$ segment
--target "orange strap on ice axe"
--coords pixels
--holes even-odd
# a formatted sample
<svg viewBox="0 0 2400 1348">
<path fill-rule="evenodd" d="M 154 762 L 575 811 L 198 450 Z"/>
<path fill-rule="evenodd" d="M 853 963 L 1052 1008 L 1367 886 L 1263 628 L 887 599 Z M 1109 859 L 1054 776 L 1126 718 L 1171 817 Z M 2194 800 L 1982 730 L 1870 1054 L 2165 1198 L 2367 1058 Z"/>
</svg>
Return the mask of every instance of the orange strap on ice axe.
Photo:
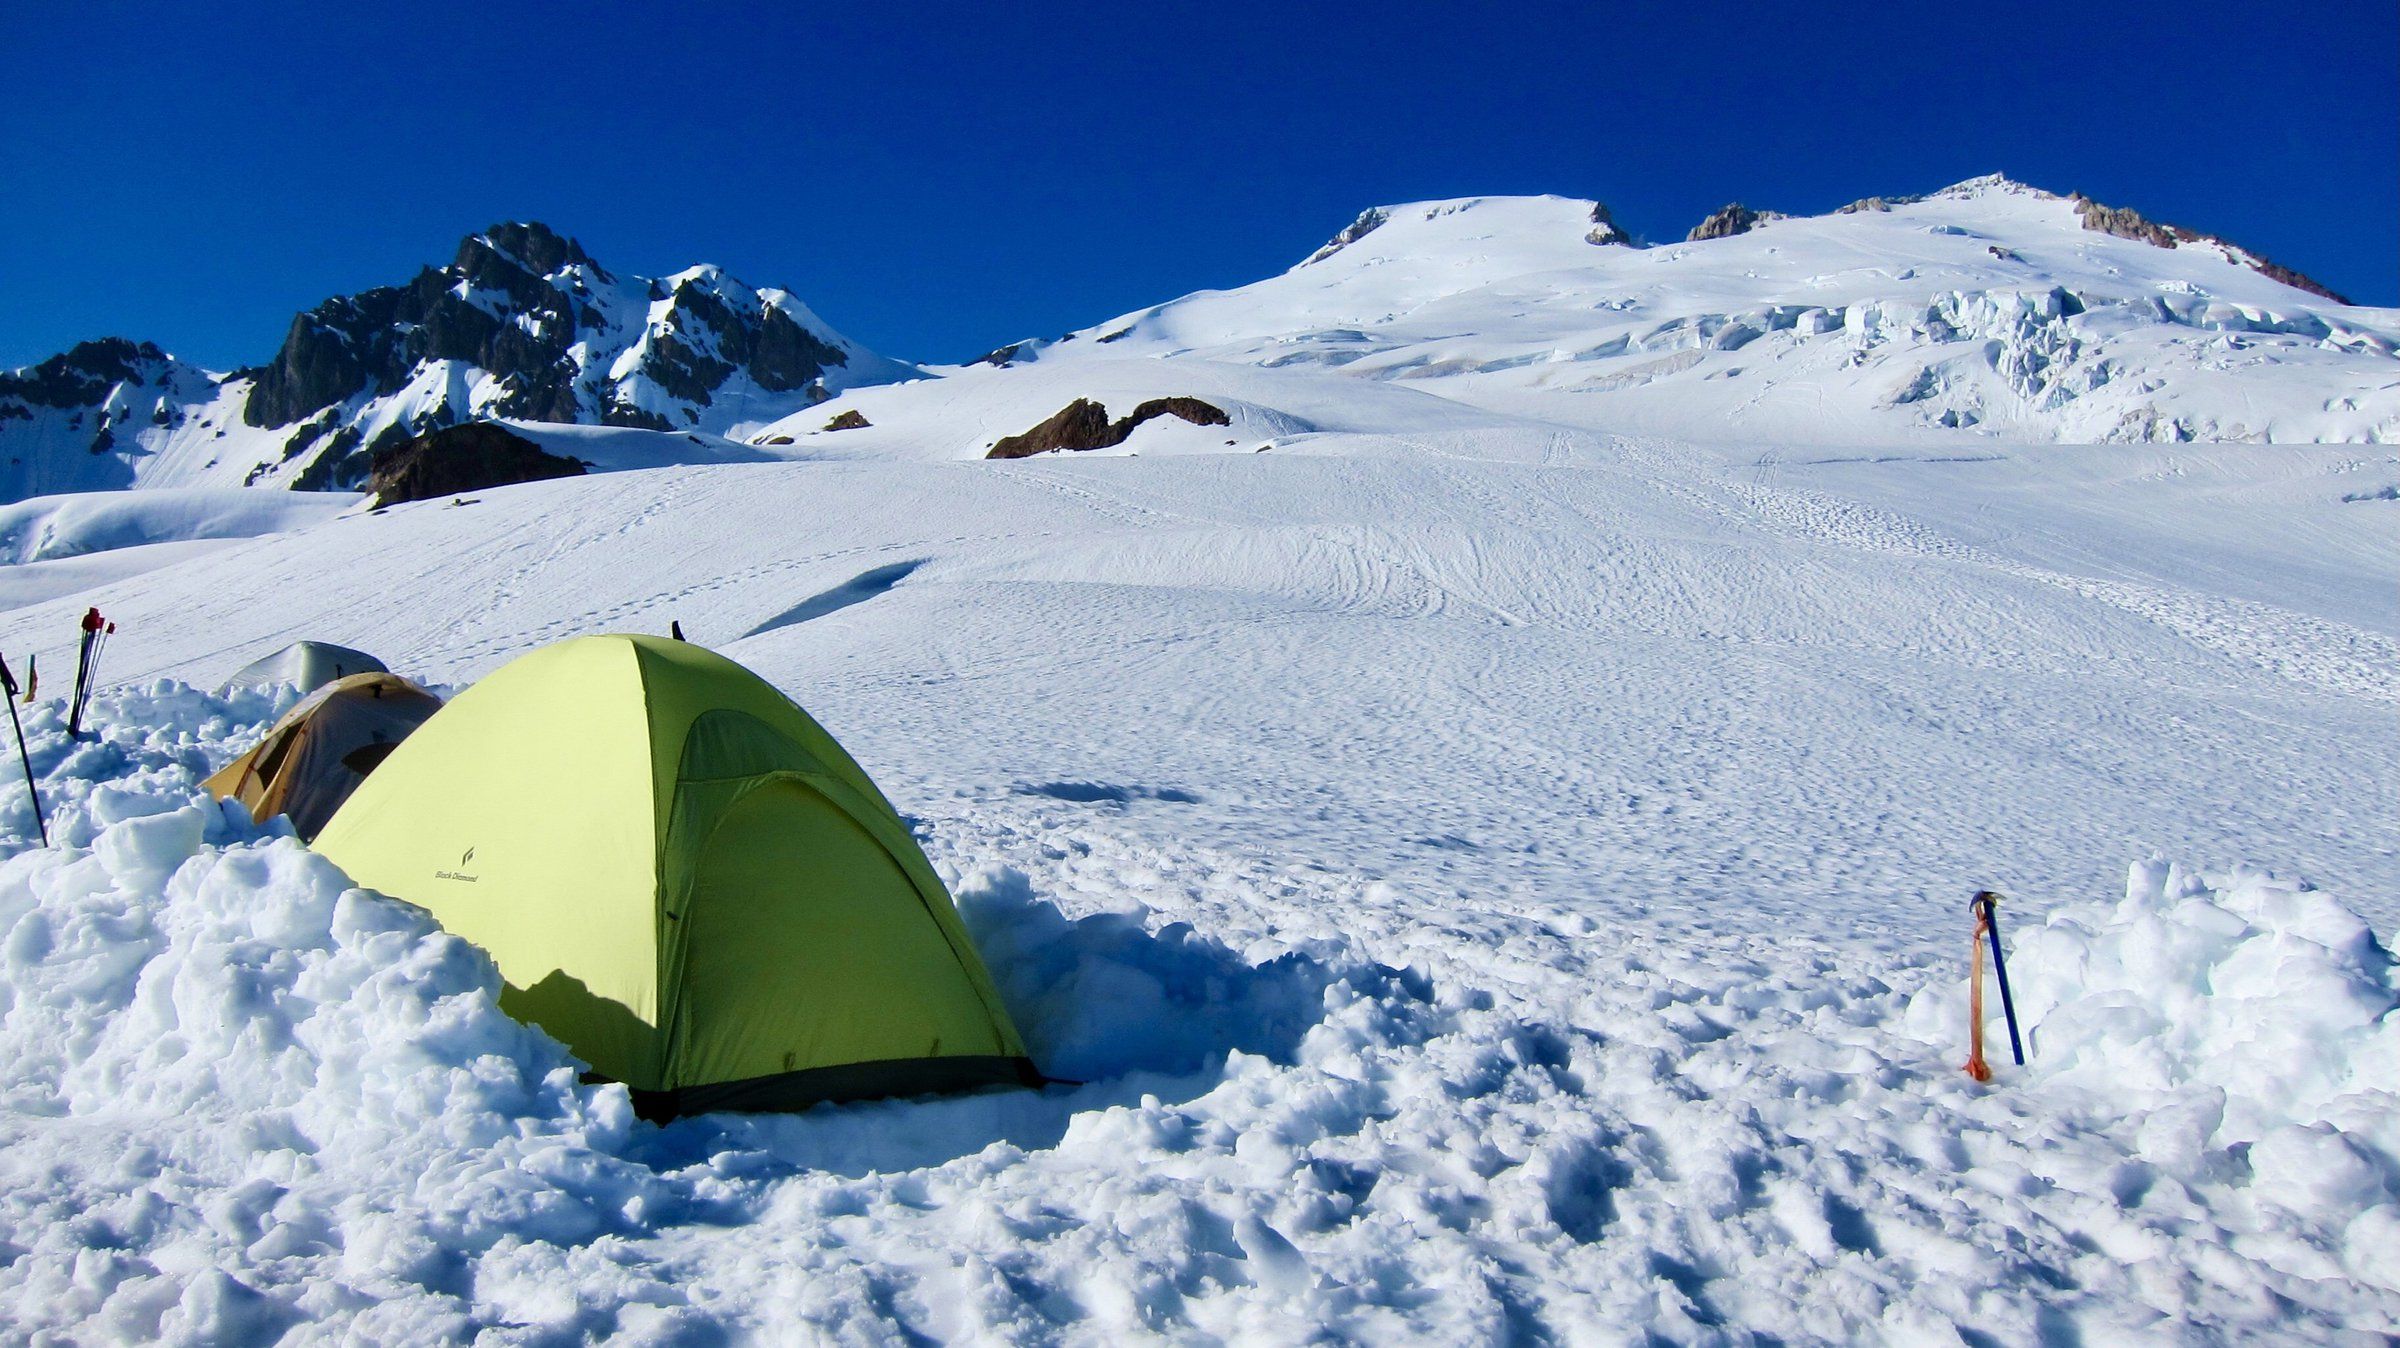
<svg viewBox="0 0 2400 1348">
<path fill-rule="evenodd" d="M 1997 928 L 1996 913 L 1997 893 L 1979 890 L 1969 904 L 1975 922 L 1971 938 L 1970 1055 L 1963 1069 L 1977 1082 L 1989 1082 L 1993 1075 L 1984 1054 L 1983 961 L 1985 946 L 1989 944 L 2011 1041 L 2012 1056 L 2016 1066 L 2024 1066 L 2024 1056 Z"/>
<path fill-rule="evenodd" d="M 1983 950 L 1988 924 L 1979 901 L 1970 908 L 1975 915 L 1973 931 L 1971 935 L 1970 1014 L 1970 1055 L 1963 1068 L 1969 1076 L 1978 1082 L 1988 1083 L 1993 1075 L 1984 1054 Z"/>
</svg>

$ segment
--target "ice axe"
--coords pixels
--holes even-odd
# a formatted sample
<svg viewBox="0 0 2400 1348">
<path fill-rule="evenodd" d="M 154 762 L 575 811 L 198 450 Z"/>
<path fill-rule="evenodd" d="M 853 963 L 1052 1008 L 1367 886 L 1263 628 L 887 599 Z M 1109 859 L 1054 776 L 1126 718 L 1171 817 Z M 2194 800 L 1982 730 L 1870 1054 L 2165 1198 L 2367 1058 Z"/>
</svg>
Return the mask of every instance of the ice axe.
<svg viewBox="0 0 2400 1348">
<path fill-rule="evenodd" d="M 44 847 L 48 846 L 46 825 L 39 796 L 38 786 L 30 761 L 17 708 L 18 685 L 4 658 L 0 656 L 0 693 L 4 693 L 13 730 L 37 823 L 37 831 Z"/>
<path fill-rule="evenodd" d="M 1971 938 L 1970 1057 L 1965 1070 L 1978 1082 L 1988 1082 L 1992 1075 L 1983 1055 L 1982 966 L 1985 945 L 1988 941 L 2011 1043 L 2012 1059 L 2021 1068 L 2025 1060 L 1998 930 L 1996 906 L 2000 896 L 1990 890 L 1978 891 L 1969 904 L 1975 927 Z"/>
</svg>

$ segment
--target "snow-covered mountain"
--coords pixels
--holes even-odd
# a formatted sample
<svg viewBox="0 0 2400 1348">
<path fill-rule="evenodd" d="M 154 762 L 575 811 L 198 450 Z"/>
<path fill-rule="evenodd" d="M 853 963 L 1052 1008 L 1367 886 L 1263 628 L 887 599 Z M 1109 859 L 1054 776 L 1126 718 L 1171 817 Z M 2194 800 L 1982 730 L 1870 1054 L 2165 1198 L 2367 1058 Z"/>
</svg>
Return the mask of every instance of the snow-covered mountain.
<svg viewBox="0 0 2400 1348">
<path fill-rule="evenodd" d="M 1730 443 L 1763 437 L 1806 444 L 1942 440 L 1958 433 L 2042 441 L 2389 441 L 2400 436 L 2400 311 L 2346 305 L 2311 281 L 2220 239 L 1990 176 L 1917 198 L 1870 198 L 1824 216 L 1799 218 L 1729 206 L 1680 243 L 1635 247 L 1596 202 L 1556 197 L 1462 199 L 1375 208 L 1284 275 L 1228 291 L 1204 291 L 1096 325 L 1055 343 L 1024 343 L 995 357 L 1009 364 L 1102 356 L 1209 360 L 1399 382 L 1466 403 L 1598 428 Z"/>
<path fill-rule="evenodd" d="M 1241 449 L 1309 430 L 1389 430 L 1429 415 L 1421 395 L 1377 402 L 1373 383 L 1443 400 L 1442 419 L 1478 412 L 1713 443 L 1904 444 L 2010 441 L 2386 442 L 2400 438 L 2400 311 L 2348 305 L 2323 286 L 2220 238 L 1993 175 L 1919 197 L 1871 197 L 1817 218 L 1728 205 L 1675 243 L 1643 247 L 1597 202 L 1552 196 L 1472 198 L 1372 208 L 1285 274 L 1231 290 L 1198 292 L 1049 341 L 1022 341 L 930 380 L 835 333 L 793 297 L 701 266 L 657 280 L 609 273 L 572 241 L 539 224 L 504 224 L 463 240 L 451 265 L 298 314 L 273 360 L 219 376 L 122 339 L 91 343 L 0 379 L 0 498 L 125 486 L 355 487 L 379 445 L 466 419 L 620 427 L 668 434 L 614 441 L 621 463 L 721 461 L 751 446 L 782 457 L 977 457 L 1081 397 L 1153 398 L 1213 395 L 1232 421 L 1221 433 L 1171 421 L 1145 427 L 1118 450 Z M 1334 398 L 1356 416 L 1325 417 L 1328 374 L 1350 390 Z"/>
<path fill-rule="evenodd" d="M 259 367 L 216 376 L 146 345 L 110 338 L 0 377 L 0 498 L 128 486 L 348 487 L 362 479 L 374 448 L 425 430 L 476 419 L 621 426 L 713 436 L 740 435 L 849 387 L 912 376 L 915 368 L 879 357 L 833 330 L 785 290 L 752 287 L 709 265 L 655 279 L 610 273 L 575 243 L 539 223 L 502 224 L 463 240 L 449 266 L 425 269 L 407 283 L 328 300 L 295 317 L 279 352 Z"/>
</svg>

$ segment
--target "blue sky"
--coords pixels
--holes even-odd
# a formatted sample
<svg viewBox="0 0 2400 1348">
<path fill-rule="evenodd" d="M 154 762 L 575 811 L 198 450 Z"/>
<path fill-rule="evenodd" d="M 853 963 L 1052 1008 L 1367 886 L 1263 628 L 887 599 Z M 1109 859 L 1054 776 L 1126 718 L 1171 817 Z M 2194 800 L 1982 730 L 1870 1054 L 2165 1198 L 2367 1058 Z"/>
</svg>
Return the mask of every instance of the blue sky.
<svg viewBox="0 0 2400 1348">
<path fill-rule="evenodd" d="M 1284 269 L 1369 204 L 1460 195 L 1548 192 L 1605 199 L 1635 232 L 1670 238 L 1728 199 L 1803 213 L 1995 171 L 2224 234 L 2369 303 L 2400 304 L 2400 15 L 2388 0 L 2149 4 L 1456 4 L 762 5 L 59 6 L 0 0 L 0 367 L 25 364 L 88 336 L 139 336 L 217 368 L 267 359 L 295 310 L 447 260 L 459 236 L 499 219 L 542 218 L 619 271 L 654 274 L 703 260 L 796 292 L 847 333 L 895 357 L 949 361 L 1206 287 L 1235 285 Z"/>
</svg>

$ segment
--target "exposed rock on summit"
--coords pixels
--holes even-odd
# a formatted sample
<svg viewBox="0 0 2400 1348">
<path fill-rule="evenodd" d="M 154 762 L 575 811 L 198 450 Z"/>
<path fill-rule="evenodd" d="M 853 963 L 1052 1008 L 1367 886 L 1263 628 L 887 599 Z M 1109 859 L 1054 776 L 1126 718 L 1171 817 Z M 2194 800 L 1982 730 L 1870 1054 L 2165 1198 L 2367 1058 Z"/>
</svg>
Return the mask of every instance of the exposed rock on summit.
<svg viewBox="0 0 2400 1348">
<path fill-rule="evenodd" d="M 2214 245 L 2225 250 L 2231 259 L 2283 284 L 2347 306 L 2351 301 L 2303 274 L 2246 250 L 2222 237 L 2148 219 L 2131 208 L 2106 206 L 2078 192 L 2072 197 L 2077 214 L 2086 229 L 2170 249 L 2186 244 Z"/>
<path fill-rule="evenodd" d="M 511 223 L 463 240 L 450 266 L 424 269 L 411 283 L 330 299 L 295 318 L 279 353 L 262 371 L 242 416 L 251 427 L 281 427 L 309 419 L 323 409 L 399 392 L 434 362 L 456 362 L 494 375 L 498 391 L 472 408 L 475 415 L 562 423 L 595 422 L 659 429 L 683 428 L 658 403 L 672 401 L 702 408 L 736 374 L 769 394 L 803 389 L 849 361 L 848 352 L 801 325 L 780 305 L 706 267 L 682 274 L 669 289 L 650 282 L 646 304 L 666 306 L 634 332 L 626 305 L 609 303 L 619 284 L 575 242 L 538 223 Z M 470 408 L 453 406 L 441 419 L 464 419 Z M 600 360 L 630 346 L 632 359 Z"/>
<path fill-rule="evenodd" d="M 1389 214 L 1381 208 L 1370 208 L 1362 213 L 1352 222 L 1302 262 L 1303 266 L 1321 261 L 1369 234 L 1386 223 Z"/>
<path fill-rule="evenodd" d="M 1711 215 L 1687 235 L 1687 243 L 1735 236 L 1749 232 L 1762 224 L 1787 217 L 1781 212 L 1755 210 L 1737 202 L 1730 203 Z"/>
</svg>

